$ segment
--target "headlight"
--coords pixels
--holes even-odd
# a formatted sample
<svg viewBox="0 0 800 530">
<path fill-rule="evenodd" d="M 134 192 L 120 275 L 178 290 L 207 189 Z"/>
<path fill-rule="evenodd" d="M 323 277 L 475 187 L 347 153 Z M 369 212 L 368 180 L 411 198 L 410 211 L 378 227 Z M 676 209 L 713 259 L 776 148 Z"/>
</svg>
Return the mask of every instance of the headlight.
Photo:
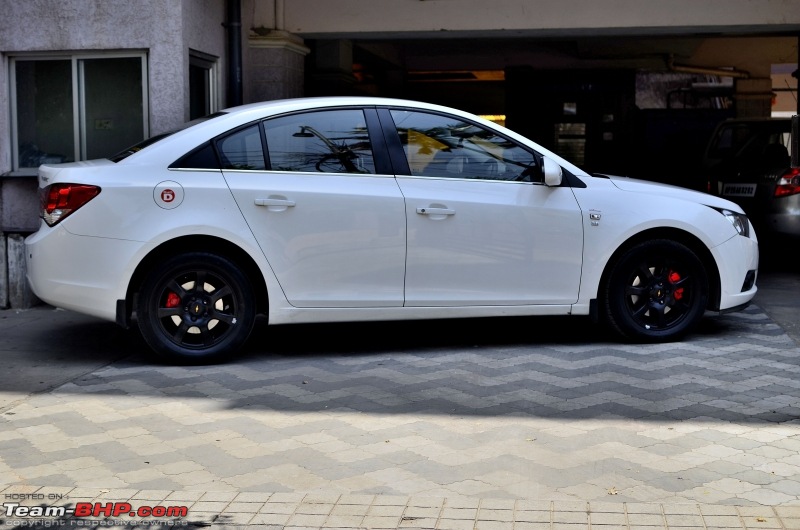
<svg viewBox="0 0 800 530">
<path fill-rule="evenodd" d="M 725 209 L 718 209 L 714 208 L 718 211 L 730 222 L 739 235 L 746 237 L 750 237 L 750 226 L 749 221 L 746 215 Z"/>
</svg>

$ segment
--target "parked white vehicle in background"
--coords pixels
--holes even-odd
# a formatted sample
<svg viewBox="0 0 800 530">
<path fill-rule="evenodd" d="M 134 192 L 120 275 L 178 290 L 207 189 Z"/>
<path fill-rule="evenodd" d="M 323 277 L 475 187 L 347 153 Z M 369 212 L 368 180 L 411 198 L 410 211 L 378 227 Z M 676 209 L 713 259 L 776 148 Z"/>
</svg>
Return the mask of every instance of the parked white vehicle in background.
<svg viewBox="0 0 800 530">
<path fill-rule="evenodd" d="M 592 176 L 526 138 L 466 112 L 430 104 L 393 99 L 336 97 L 275 101 L 227 109 L 180 131 L 144 142 L 111 159 L 41 166 L 42 225 L 27 241 L 28 275 L 34 292 L 47 303 L 128 325 L 135 321 L 152 350 L 169 362 L 208 362 L 228 359 L 247 341 L 257 314 L 266 314 L 270 324 L 523 315 L 596 315 L 627 340 L 672 341 L 688 333 L 705 312 L 743 309 L 756 294 L 759 243 L 743 210 L 728 200 L 675 187 L 606 176 Z"/>
</svg>

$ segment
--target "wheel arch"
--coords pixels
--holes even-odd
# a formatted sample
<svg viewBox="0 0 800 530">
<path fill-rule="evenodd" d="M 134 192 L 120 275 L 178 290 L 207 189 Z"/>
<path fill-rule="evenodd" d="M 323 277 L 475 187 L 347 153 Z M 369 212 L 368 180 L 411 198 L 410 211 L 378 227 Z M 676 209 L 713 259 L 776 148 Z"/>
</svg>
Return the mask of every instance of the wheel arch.
<svg viewBox="0 0 800 530">
<path fill-rule="evenodd" d="M 125 301 L 125 313 L 126 321 L 130 321 L 139 291 L 148 272 L 152 270 L 157 263 L 178 255 L 189 252 L 200 251 L 218 254 L 235 262 L 246 276 L 253 287 L 257 306 L 256 310 L 257 314 L 267 314 L 269 305 L 267 288 L 265 279 L 259 267 L 253 258 L 239 246 L 219 237 L 207 235 L 188 235 L 165 241 L 150 251 L 139 263 L 129 281 Z"/>
<path fill-rule="evenodd" d="M 719 310 L 721 290 L 719 271 L 715 259 L 704 243 L 694 235 L 682 229 L 666 227 L 659 227 L 642 231 L 632 236 L 621 244 L 613 253 L 606 263 L 601 276 L 598 291 L 599 296 L 607 282 L 612 269 L 623 254 L 633 247 L 643 242 L 658 239 L 665 239 L 675 241 L 689 248 L 700 260 L 706 271 L 709 288 L 707 310 Z M 591 305 L 591 313 L 594 320 L 600 317 L 598 304 L 595 300 Z"/>
</svg>

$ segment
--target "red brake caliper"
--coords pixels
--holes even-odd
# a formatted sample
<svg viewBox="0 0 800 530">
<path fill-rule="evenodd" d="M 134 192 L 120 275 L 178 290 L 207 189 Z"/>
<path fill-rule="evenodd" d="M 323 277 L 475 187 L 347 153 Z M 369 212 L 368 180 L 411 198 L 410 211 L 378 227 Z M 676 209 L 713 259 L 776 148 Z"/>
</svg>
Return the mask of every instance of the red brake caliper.
<svg viewBox="0 0 800 530">
<path fill-rule="evenodd" d="M 668 277 L 669 281 L 674 284 L 678 282 L 681 278 L 679 274 L 675 271 L 671 271 Z M 683 296 L 684 288 L 680 287 L 674 290 L 673 296 L 675 300 L 680 300 Z"/>
<path fill-rule="evenodd" d="M 174 292 L 170 292 L 167 297 L 166 304 L 166 308 L 172 308 L 180 306 L 181 301 L 180 297 Z"/>
</svg>

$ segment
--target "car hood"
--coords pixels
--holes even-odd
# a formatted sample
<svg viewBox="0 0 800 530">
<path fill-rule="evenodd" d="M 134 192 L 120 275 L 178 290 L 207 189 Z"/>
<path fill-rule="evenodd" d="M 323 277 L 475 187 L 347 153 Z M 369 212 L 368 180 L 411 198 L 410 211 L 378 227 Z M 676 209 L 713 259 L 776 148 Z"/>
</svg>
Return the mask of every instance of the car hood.
<svg viewBox="0 0 800 530">
<path fill-rule="evenodd" d="M 607 175 L 602 175 L 611 180 L 614 185 L 621 190 L 629 192 L 653 194 L 663 196 L 671 197 L 718 208 L 725 208 L 737 212 L 742 212 L 741 207 L 728 200 L 705 193 L 677 186 L 619 176 Z"/>
</svg>

